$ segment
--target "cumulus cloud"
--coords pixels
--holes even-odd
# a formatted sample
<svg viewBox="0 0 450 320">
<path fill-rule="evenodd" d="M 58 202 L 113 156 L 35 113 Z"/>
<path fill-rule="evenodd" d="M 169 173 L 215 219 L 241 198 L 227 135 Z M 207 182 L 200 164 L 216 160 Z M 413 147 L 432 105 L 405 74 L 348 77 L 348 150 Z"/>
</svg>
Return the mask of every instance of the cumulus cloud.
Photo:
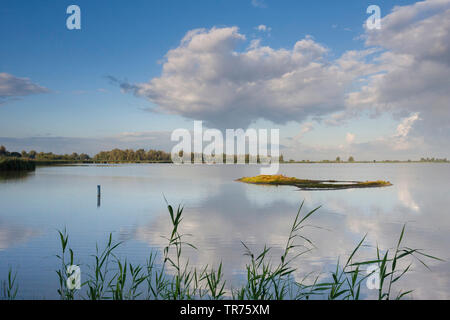
<svg viewBox="0 0 450 320">
<path fill-rule="evenodd" d="M 263 32 L 270 32 L 272 30 L 271 27 L 269 27 L 265 25 L 258 25 L 260 26 L 256 27 L 257 30 Z"/>
<path fill-rule="evenodd" d="M 367 49 L 360 51 L 348 51 L 337 60 L 339 65 L 344 66 L 353 72 L 355 81 L 362 83 L 358 88 L 349 92 L 346 97 L 345 109 L 326 117 L 324 122 L 330 125 L 339 125 L 367 110 L 376 115 L 391 113 L 399 123 L 395 133 L 375 140 L 353 145 L 353 149 L 366 154 L 373 154 L 375 159 L 377 154 L 389 154 L 402 157 L 430 153 L 448 156 L 447 149 L 450 130 L 450 0 L 428 0 L 405 6 L 398 6 L 382 19 L 380 30 L 365 30 L 364 38 Z M 360 55 L 360 60 L 354 59 Z"/>
<path fill-rule="evenodd" d="M 134 92 L 135 95 L 145 97 L 158 106 L 158 110 L 194 119 L 203 120 L 209 125 L 221 128 L 245 127 L 261 118 L 282 124 L 292 120 L 300 122 L 311 116 L 320 117 L 343 109 L 345 105 L 345 91 L 352 82 L 356 73 L 361 74 L 365 69 L 358 66 L 363 58 L 362 54 L 347 55 L 335 63 L 327 60 L 328 49 L 309 36 L 296 42 L 291 49 L 276 49 L 261 45 L 259 41 L 254 42 L 244 51 L 237 51 L 239 45 L 247 39 L 236 27 L 223 28 L 201 29 L 189 31 L 183 39 L 178 47 L 167 53 L 161 76 L 152 79 L 148 82 L 135 84 L 121 83 L 122 90 Z"/>
<path fill-rule="evenodd" d="M 296 158 L 302 157 L 306 154 L 309 160 L 315 160 L 332 159 L 339 155 L 341 156 L 358 155 L 358 160 L 379 160 L 396 159 L 407 160 L 412 158 L 417 159 L 427 155 L 431 151 L 431 147 L 426 145 L 423 137 L 410 134 L 421 120 L 420 114 L 416 113 L 400 119 L 394 133 L 382 133 L 378 138 L 363 142 L 356 142 L 356 134 L 348 132 L 345 137 L 346 144 L 337 145 L 333 144 L 327 145 L 306 145 L 297 137 L 302 137 L 302 133 L 291 139 L 287 139 L 287 148 L 283 152 L 287 157 Z M 302 128 L 302 132 L 309 132 L 311 127 L 307 124 Z M 439 156 L 446 157 L 445 153 L 446 149 L 440 151 Z"/>
<path fill-rule="evenodd" d="M 146 98 L 156 106 L 153 111 L 175 114 L 191 119 L 204 120 L 207 126 L 222 128 L 246 127 L 261 118 L 281 125 L 290 122 L 318 121 L 330 125 L 340 125 L 367 112 L 373 116 L 389 112 L 396 120 L 409 119 L 395 134 L 367 144 L 387 147 L 386 138 L 396 142 L 397 150 L 412 148 L 416 142 L 433 147 L 438 150 L 447 145 L 450 132 L 450 86 L 450 0 L 426 0 L 410 5 L 396 7 L 382 19 L 380 30 L 365 30 L 363 36 L 366 48 L 362 50 L 349 50 L 336 58 L 332 58 L 327 47 L 309 36 L 292 43 L 290 48 L 276 49 L 262 44 L 260 40 L 247 41 L 246 36 L 236 27 L 197 29 L 188 32 L 177 47 L 167 52 L 162 67 L 161 75 L 143 83 L 119 82 L 122 90 Z M 261 25 L 256 28 L 261 31 L 267 31 L 269 27 Z"/>
<path fill-rule="evenodd" d="M 298 135 L 293 138 L 296 140 L 300 140 L 304 135 L 313 130 L 314 130 L 314 124 L 310 122 L 307 122 L 302 126 L 300 131 Z"/>
<path fill-rule="evenodd" d="M 360 90 L 350 94 L 347 101 L 351 107 L 376 109 L 378 113 L 385 112 L 391 112 L 400 116 L 412 116 L 420 113 L 421 120 L 410 134 L 425 136 L 427 143 L 440 145 L 447 143 L 450 132 L 450 35 L 450 0 L 428 0 L 419 2 L 409 6 L 395 7 L 392 12 L 381 20 L 381 30 L 365 30 L 366 45 L 380 47 L 383 51 L 375 60 L 378 65 L 380 72 L 369 77 L 367 82 Z"/>
<path fill-rule="evenodd" d="M 20 78 L 10 74 L 6 73 L 0 73 L 0 105 L 10 100 L 17 99 L 24 96 L 35 94 L 44 93 L 48 92 L 48 89 L 45 88 L 33 83 L 27 78 Z"/>
<path fill-rule="evenodd" d="M 407 150 L 414 147 L 416 148 L 422 144 L 422 139 L 415 137 L 410 137 L 410 133 L 415 123 L 420 120 L 419 113 L 415 113 L 410 116 L 403 119 L 398 125 L 396 130 L 396 134 L 395 134 L 387 140 L 391 146 L 395 150 Z"/>
<path fill-rule="evenodd" d="M 410 131 L 414 123 L 418 120 L 420 120 L 419 115 L 419 113 L 416 113 L 412 115 L 411 116 L 404 119 L 401 122 L 397 127 L 396 133 L 397 132 L 396 136 L 402 138 L 406 137 Z"/>
<path fill-rule="evenodd" d="M 397 126 L 396 131 L 393 135 L 382 137 L 375 141 L 365 144 L 373 148 L 384 148 L 384 154 L 387 151 L 405 151 L 409 150 L 413 148 L 424 150 L 423 139 L 422 137 L 411 136 L 411 132 L 417 122 L 417 121 L 421 120 L 419 113 L 415 113 L 410 116 L 403 118 Z"/>
</svg>

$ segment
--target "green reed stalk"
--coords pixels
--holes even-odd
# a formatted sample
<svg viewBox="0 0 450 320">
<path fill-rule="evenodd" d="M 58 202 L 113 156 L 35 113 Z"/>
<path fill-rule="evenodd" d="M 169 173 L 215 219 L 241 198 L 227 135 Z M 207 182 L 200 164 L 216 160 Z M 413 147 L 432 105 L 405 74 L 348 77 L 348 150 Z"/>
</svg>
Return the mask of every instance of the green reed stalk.
<svg viewBox="0 0 450 320">
<path fill-rule="evenodd" d="M 145 266 L 137 265 L 121 260 L 113 253 L 122 243 L 113 241 L 111 233 L 104 249 L 100 251 L 97 244 L 93 267 L 89 267 L 88 280 L 81 286 L 87 288 L 85 298 L 92 300 L 103 300 L 107 299 L 122 300 L 146 299 L 181 300 L 202 299 L 206 298 L 218 300 L 228 297 L 238 300 L 279 300 L 290 299 L 307 300 L 313 297 L 326 298 L 333 300 L 360 300 L 362 283 L 375 272 L 368 275 L 364 267 L 371 265 L 378 265 L 380 280 L 378 294 L 379 300 L 388 300 L 393 297 L 394 285 L 410 271 L 413 262 L 409 261 L 404 268 L 398 266 L 408 258 L 416 260 L 428 268 L 424 258 L 443 261 L 438 258 L 424 253 L 422 249 L 413 249 L 403 245 L 405 230 L 404 225 L 395 249 L 381 250 L 376 247 L 376 258 L 358 261 L 356 257 L 366 241 L 365 235 L 341 266 L 339 258 L 335 269 L 330 275 L 328 281 L 319 281 L 320 275 L 313 278 L 313 273 L 307 274 L 298 282 L 293 275 L 298 271 L 293 265 L 294 261 L 315 248 L 313 242 L 302 234 L 308 218 L 320 208 L 314 209 L 302 217 L 303 202 L 296 215 L 287 238 L 286 244 L 277 264 L 270 257 L 271 248 L 266 246 L 259 254 L 255 255 L 244 242 L 245 254 L 251 260 L 245 265 L 246 282 L 239 288 L 226 291 L 222 262 L 217 270 L 205 266 L 199 269 L 190 267 L 189 260 L 182 262 L 183 249 L 189 247 L 196 250 L 195 246 L 185 240 L 188 235 L 180 232 L 184 209 L 179 205 L 176 211 L 167 203 L 172 229 L 169 236 L 165 238 L 168 244 L 163 249 L 161 266 L 156 267 L 157 253 L 151 252 Z M 62 252 L 58 257 L 61 264 L 57 272 L 59 283 L 58 294 L 62 300 L 71 300 L 75 298 L 75 290 L 67 288 L 67 280 L 71 275 L 67 273 L 67 267 L 74 263 L 74 252 L 68 245 L 69 237 L 66 230 L 58 231 Z M 7 299 L 15 299 L 18 291 L 16 276 L 10 268 L 7 281 L 2 282 L 3 294 Z M 413 290 L 405 291 L 400 290 L 394 299 L 401 299 L 410 294 Z M 304 284 L 312 278 L 313 282 L 309 285 Z M 115 268 L 111 268 L 111 262 L 115 262 Z M 172 275 L 168 268 L 174 270 Z"/>
<path fill-rule="evenodd" d="M 7 280 L 2 281 L 1 285 L 2 289 L 3 300 L 14 300 L 16 299 L 19 288 L 16 280 L 17 278 L 17 271 L 13 272 L 12 268 L 10 267 L 8 271 L 8 275 Z"/>
</svg>

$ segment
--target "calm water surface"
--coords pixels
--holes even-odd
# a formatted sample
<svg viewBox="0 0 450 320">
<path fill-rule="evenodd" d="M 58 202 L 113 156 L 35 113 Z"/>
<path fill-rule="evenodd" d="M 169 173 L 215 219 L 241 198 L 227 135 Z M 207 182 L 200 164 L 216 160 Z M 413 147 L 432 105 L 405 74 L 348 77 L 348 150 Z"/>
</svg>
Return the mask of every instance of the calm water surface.
<svg viewBox="0 0 450 320">
<path fill-rule="evenodd" d="M 246 261 L 241 240 L 257 252 L 266 244 L 273 247 L 274 260 L 280 253 L 300 203 L 305 199 L 305 212 L 318 206 L 323 206 L 310 221 L 312 225 L 322 227 L 306 229 L 307 236 L 313 240 L 317 248 L 297 262 L 299 278 L 311 271 L 327 273 L 333 268 L 339 256 L 346 257 L 364 235 L 368 234 L 367 244 L 387 249 L 394 246 L 403 224 L 407 223 L 406 244 L 411 247 L 426 249 L 431 254 L 450 261 L 450 166 L 446 164 L 292 164 L 281 166 L 280 173 L 301 178 L 348 180 L 389 180 L 395 185 L 388 188 L 330 191 L 300 191 L 293 187 L 279 187 L 248 185 L 236 182 L 236 178 L 260 174 L 257 166 L 183 166 L 151 165 L 82 166 L 43 167 L 24 177 L 0 179 L 0 279 L 5 279 L 10 266 L 18 270 L 20 298 L 56 298 L 57 278 L 55 270 L 58 264 L 55 254 L 59 253 L 59 242 L 56 230 L 66 227 L 70 235 L 70 244 L 83 271 L 92 261 L 96 243 L 104 244 L 111 231 L 115 239 L 124 241 L 117 254 L 136 263 L 144 263 L 152 249 L 160 252 L 166 241 L 161 237 L 168 234 L 170 227 L 164 196 L 174 205 L 185 204 L 185 216 L 183 231 L 193 235 L 189 240 L 199 249 L 185 251 L 191 263 L 196 266 L 224 264 L 224 271 L 229 284 L 239 285 Z M 418 299 L 425 298 L 450 299 L 450 262 L 431 262 L 431 272 L 419 264 L 400 286 L 405 289 L 415 289 L 412 297 Z M 99 183 L 102 187 L 101 206 L 97 204 L 96 188 Z M 363 254 L 375 254 L 369 247 Z M 374 292 L 366 292 L 367 297 L 372 297 Z"/>
</svg>

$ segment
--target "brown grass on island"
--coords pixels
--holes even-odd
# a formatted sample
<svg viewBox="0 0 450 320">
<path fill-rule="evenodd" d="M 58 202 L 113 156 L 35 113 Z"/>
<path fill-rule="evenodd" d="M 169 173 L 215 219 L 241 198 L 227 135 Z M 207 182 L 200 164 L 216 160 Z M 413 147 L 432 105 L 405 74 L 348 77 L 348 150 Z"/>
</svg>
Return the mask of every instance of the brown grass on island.
<svg viewBox="0 0 450 320">
<path fill-rule="evenodd" d="M 295 186 L 303 190 L 334 190 L 339 189 L 362 188 L 371 188 L 393 186 L 390 182 L 381 180 L 373 181 L 347 181 L 325 180 L 312 180 L 300 179 L 292 177 L 287 177 L 283 175 L 261 175 L 253 177 L 244 177 L 236 181 L 252 184 L 270 185 L 278 186 L 283 185 Z"/>
</svg>

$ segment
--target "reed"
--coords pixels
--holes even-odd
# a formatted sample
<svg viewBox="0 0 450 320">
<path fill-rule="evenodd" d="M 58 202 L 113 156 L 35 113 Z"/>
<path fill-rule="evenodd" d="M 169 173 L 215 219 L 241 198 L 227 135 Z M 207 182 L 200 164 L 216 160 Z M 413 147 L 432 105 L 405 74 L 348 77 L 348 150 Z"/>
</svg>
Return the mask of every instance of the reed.
<svg viewBox="0 0 450 320">
<path fill-rule="evenodd" d="M 68 267 L 74 264 L 74 253 L 72 249 L 68 247 L 69 239 L 66 229 L 63 231 L 58 231 L 61 248 L 61 254 L 57 254 L 56 256 L 60 262 L 60 268 L 56 270 L 57 275 L 58 277 L 59 287 L 57 290 L 58 294 L 62 300 L 74 300 L 75 289 L 70 289 L 67 284 L 68 280 L 72 274 L 68 274 Z"/>
<path fill-rule="evenodd" d="M 25 160 L 17 158 L 0 158 L 0 171 L 34 171 L 35 169 L 35 162 L 31 160 Z"/>
<path fill-rule="evenodd" d="M 190 235 L 181 233 L 180 229 L 183 219 L 183 206 L 178 206 L 175 210 L 171 205 L 167 204 L 172 230 L 166 238 L 167 243 L 160 255 L 154 251 L 150 252 L 146 265 L 135 265 L 118 257 L 114 252 L 122 243 L 115 242 L 110 234 L 104 249 L 100 250 L 97 244 L 93 264 L 88 267 L 89 272 L 81 290 L 69 289 L 67 282 L 71 275 L 67 273 L 67 266 L 74 264 L 74 252 L 69 246 L 69 236 L 66 230 L 58 232 L 62 251 L 57 257 L 60 262 L 60 268 L 56 271 L 59 283 L 58 294 L 62 300 L 84 299 L 95 300 L 133 300 L 137 299 L 160 300 L 224 299 L 245 300 L 306 300 L 314 298 L 334 300 L 361 300 L 361 289 L 365 280 L 376 272 L 367 273 L 367 267 L 376 265 L 379 269 L 379 286 L 377 298 L 381 300 L 402 299 L 411 294 L 413 290 L 399 290 L 395 293 L 394 287 L 410 270 L 415 260 L 429 268 L 424 260 L 441 260 L 422 251 L 403 245 L 406 227 L 402 228 L 399 239 L 394 248 L 383 251 L 377 247 L 375 259 L 357 260 L 358 252 L 365 246 L 366 235 L 355 247 L 342 265 L 338 258 L 335 270 L 320 281 L 322 274 L 308 274 L 298 281 L 293 275 L 297 270 L 293 262 L 316 248 L 314 243 L 303 235 L 303 230 L 309 226 L 305 223 L 319 208 L 302 215 L 303 202 L 294 219 L 283 251 L 277 263 L 273 261 L 270 254 L 271 248 L 265 246 L 257 255 L 243 242 L 244 254 L 249 260 L 245 267 L 246 279 L 239 288 L 227 288 L 223 273 L 223 264 L 219 264 L 217 269 L 206 266 L 199 268 L 191 267 L 188 260 L 184 260 L 182 256 L 184 248 L 189 247 L 196 251 L 196 247 L 187 240 Z M 15 299 L 18 292 L 16 278 L 17 274 L 10 269 L 7 280 L 2 283 L 3 299 Z"/>
<path fill-rule="evenodd" d="M 8 271 L 8 273 L 7 280 L 2 281 L 1 286 L 2 295 L 2 299 L 7 300 L 15 300 L 17 296 L 18 290 L 18 285 L 16 280 L 17 276 L 17 271 L 13 272 L 12 268 L 10 267 Z"/>
</svg>

